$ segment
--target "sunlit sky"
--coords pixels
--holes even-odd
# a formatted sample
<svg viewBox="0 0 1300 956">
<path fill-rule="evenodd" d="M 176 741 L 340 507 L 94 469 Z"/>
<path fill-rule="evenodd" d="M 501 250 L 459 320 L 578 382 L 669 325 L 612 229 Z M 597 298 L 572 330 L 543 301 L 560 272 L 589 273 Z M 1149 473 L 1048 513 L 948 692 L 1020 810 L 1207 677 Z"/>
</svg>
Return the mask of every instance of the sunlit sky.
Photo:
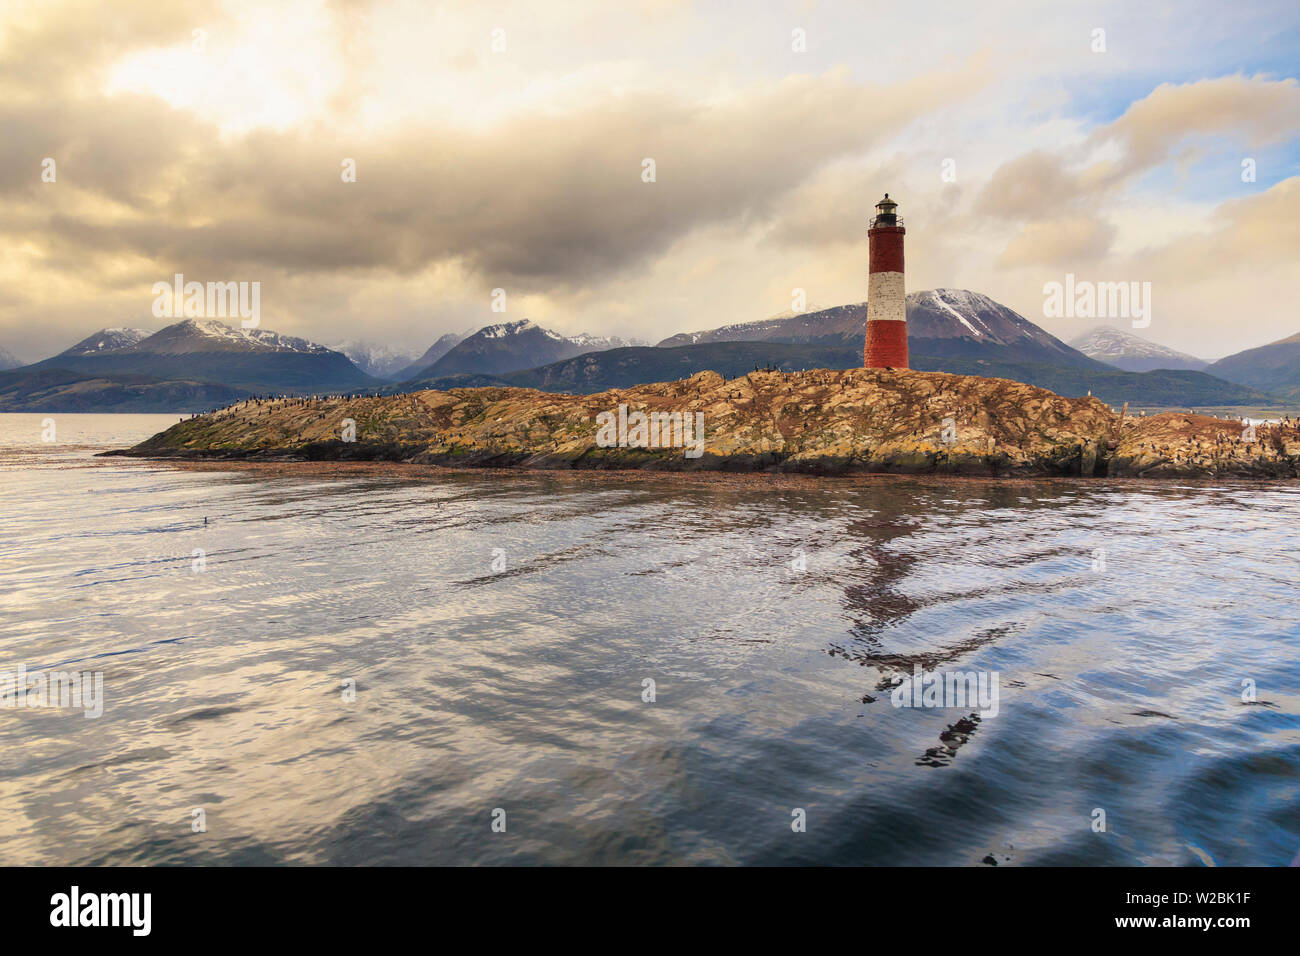
<svg viewBox="0 0 1300 956">
<path fill-rule="evenodd" d="M 866 299 L 866 221 L 882 192 L 891 192 L 907 222 L 907 288 L 962 287 L 988 294 L 1068 340 L 1099 321 L 1043 317 L 1043 284 L 1064 279 L 1152 282 L 1151 339 L 1209 359 L 1300 332 L 1300 8 L 1294 3 L 793 3 L 361 2 L 9 2 L 0 14 L 0 346 L 35 361 L 105 326 L 161 327 L 150 311 L 152 284 L 180 272 L 190 281 L 261 281 L 263 326 L 327 343 L 358 339 L 422 350 L 441 334 L 526 316 L 558 330 L 647 338 L 761 318 L 788 310 L 797 287 L 815 308 Z M 506 289 L 507 314 L 490 311 L 492 289 Z M 341 181 L 343 160 L 356 160 L 357 182 Z M 641 181 L 645 157 L 656 161 L 656 182 Z M 41 181 L 44 159 L 55 160 L 56 181 Z"/>
</svg>

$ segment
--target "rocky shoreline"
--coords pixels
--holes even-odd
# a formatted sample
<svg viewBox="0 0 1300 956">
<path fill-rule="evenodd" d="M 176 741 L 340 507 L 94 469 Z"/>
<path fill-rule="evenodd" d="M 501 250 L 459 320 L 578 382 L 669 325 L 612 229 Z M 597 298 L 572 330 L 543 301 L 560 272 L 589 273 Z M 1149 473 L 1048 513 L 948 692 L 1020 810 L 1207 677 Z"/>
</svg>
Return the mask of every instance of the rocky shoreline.
<svg viewBox="0 0 1300 956">
<path fill-rule="evenodd" d="M 395 462 L 465 468 L 644 470 L 667 472 L 771 472 L 822 475 L 883 474 L 951 474 L 994 477 L 1232 477 L 1272 479 L 1300 477 L 1300 425 L 1291 421 L 1248 429 L 1239 421 L 1176 412 L 1138 418 L 1118 413 L 1096 398 L 1070 399 L 1015 381 L 933 372 L 853 369 L 785 373 L 760 371 L 731 380 L 709 371 L 685 379 L 579 396 L 500 387 L 424 391 L 400 395 L 251 400 L 181 422 L 134 447 L 108 454 L 189 460 Z M 663 427 L 662 447 L 632 447 Z M 691 430 L 694 421 L 703 421 L 703 441 Z"/>
</svg>

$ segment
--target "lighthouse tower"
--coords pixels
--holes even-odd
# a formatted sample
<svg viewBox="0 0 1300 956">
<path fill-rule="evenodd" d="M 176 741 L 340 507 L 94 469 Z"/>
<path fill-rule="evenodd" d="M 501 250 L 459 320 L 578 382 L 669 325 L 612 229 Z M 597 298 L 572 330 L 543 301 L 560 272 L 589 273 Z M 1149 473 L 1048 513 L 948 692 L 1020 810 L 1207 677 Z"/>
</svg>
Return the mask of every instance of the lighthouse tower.
<svg viewBox="0 0 1300 956">
<path fill-rule="evenodd" d="M 896 215 L 897 204 L 886 195 L 876 206 L 876 216 L 870 221 L 868 302 L 863 367 L 908 369 L 908 349 L 904 279 L 904 228 L 902 218 Z"/>
</svg>

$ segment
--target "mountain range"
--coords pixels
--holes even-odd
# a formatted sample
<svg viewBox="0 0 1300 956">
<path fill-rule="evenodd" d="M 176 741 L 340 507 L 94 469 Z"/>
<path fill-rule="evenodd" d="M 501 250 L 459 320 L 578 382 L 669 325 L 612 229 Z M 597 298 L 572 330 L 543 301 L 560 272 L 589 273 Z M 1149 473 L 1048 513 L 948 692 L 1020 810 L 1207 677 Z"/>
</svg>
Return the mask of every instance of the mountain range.
<svg viewBox="0 0 1300 956">
<path fill-rule="evenodd" d="M 55 356 L 27 366 L 0 372 L 0 410 L 81 411 L 193 411 L 222 404 L 252 394 L 363 391 L 378 385 L 375 379 L 363 373 L 343 354 L 306 340 L 261 329 L 234 328 L 218 321 L 188 319 L 151 333 L 131 328 L 106 328 L 84 339 Z"/>
<path fill-rule="evenodd" d="M 376 381 L 363 373 L 345 355 L 304 339 L 283 335 L 269 330 L 236 328 L 217 321 L 188 319 L 168 326 L 143 338 L 135 339 L 135 330 L 113 330 L 121 335 L 97 334 L 51 358 L 27 367 L 31 370 L 60 369 L 95 376 L 142 375 L 161 380 L 214 383 L 253 393 L 266 392 L 299 393 L 311 391 L 336 392 L 367 389 Z"/>
<path fill-rule="evenodd" d="M 1268 403 L 1268 397 L 1249 387 L 1192 370 L 1164 370 L 1139 373 L 1122 370 L 1084 354 L 987 296 L 965 290 L 943 289 L 912 293 L 906 300 L 912 368 L 929 371 L 946 371 L 1019 380 L 1072 397 L 1092 393 L 1116 405 L 1129 401 L 1150 405 L 1223 405 Z M 394 391 L 501 385 L 583 393 L 684 378 L 703 370 L 714 370 L 730 379 L 764 366 L 789 371 L 811 368 L 843 369 L 861 366 L 866 303 L 859 303 L 671 336 L 652 348 L 628 347 L 581 354 L 533 368 L 493 372 L 480 367 L 470 370 L 446 361 L 395 387 Z"/>
<path fill-rule="evenodd" d="M 587 392 L 681 378 L 709 368 L 731 378 L 764 366 L 786 370 L 857 367 L 861 365 L 865 302 L 670 336 L 654 346 L 612 337 L 561 334 L 524 319 L 441 336 L 418 359 L 401 350 L 359 341 L 340 342 L 333 348 L 268 330 L 236 328 L 216 321 L 184 320 L 156 332 L 123 327 L 102 329 L 55 356 L 32 365 L 0 371 L 0 410 L 201 410 L 251 394 L 395 392 L 480 385 L 513 385 L 557 391 Z M 1113 404 L 1192 405 L 1267 404 L 1277 399 L 1300 400 L 1300 335 L 1210 364 L 1115 328 L 1095 328 L 1068 344 L 986 295 L 956 288 L 912 292 L 906 302 L 912 368 L 1016 379 L 1072 397 L 1092 393 Z"/>
<path fill-rule="evenodd" d="M 197 411 L 256 394 L 352 393 L 376 391 L 393 380 L 410 379 L 446 359 L 440 370 L 459 377 L 510 372 L 576 354 L 628 344 L 624 339 L 588 335 L 564 336 L 525 320 L 489 326 L 470 333 L 445 333 L 418 359 L 412 353 L 360 341 L 345 341 L 334 348 L 264 329 L 245 329 L 210 320 L 187 319 L 155 332 L 127 327 L 103 328 L 52 357 L 25 367 L 15 357 L 12 368 L 0 372 L 0 411 Z"/>
<path fill-rule="evenodd" d="M 431 362 L 410 372 L 406 379 L 424 379 L 463 374 L 497 375 L 548 364 L 585 353 L 597 352 L 633 344 L 620 338 L 588 335 L 566 336 L 540 326 L 527 319 L 484 327 L 454 343 Z M 420 361 L 434 353 L 447 337 L 443 336 Z"/>
</svg>

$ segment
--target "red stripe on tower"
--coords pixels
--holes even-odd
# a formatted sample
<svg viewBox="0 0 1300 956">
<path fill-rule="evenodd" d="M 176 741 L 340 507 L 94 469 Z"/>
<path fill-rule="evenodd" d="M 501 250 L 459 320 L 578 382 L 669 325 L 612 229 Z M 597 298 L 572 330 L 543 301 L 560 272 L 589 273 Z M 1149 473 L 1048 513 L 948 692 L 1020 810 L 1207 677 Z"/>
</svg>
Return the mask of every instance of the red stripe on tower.
<svg viewBox="0 0 1300 956">
<path fill-rule="evenodd" d="M 896 215 L 897 204 L 886 195 L 876 206 L 877 215 L 871 220 L 869 231 L 869 266 L 868 301 L 864 355 L 864 368 L 908 369 L 908 352 L 904 276 L 904 221 Z"/>
</svg>

